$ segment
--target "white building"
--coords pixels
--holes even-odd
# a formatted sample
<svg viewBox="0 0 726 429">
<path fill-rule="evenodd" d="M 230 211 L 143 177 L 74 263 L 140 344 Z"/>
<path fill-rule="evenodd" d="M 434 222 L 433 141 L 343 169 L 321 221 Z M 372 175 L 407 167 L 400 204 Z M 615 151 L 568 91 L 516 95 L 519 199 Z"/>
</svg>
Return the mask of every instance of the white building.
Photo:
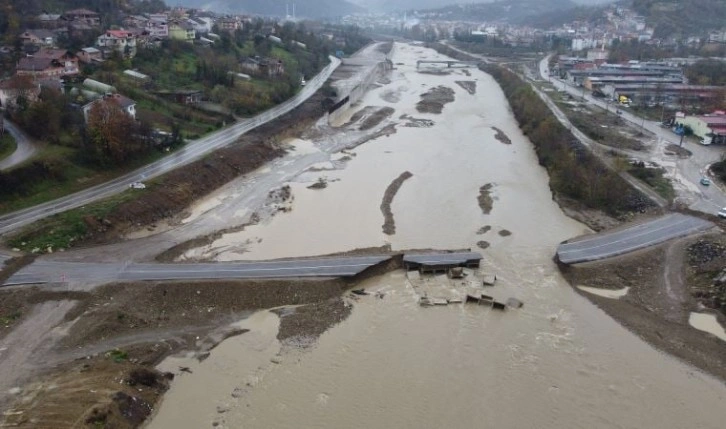
<svg viewBox="0 0 726 429">
<path fill-rule="evenodd" d="M 135 56 L 137 43 L 136 36 L 131 32 L 123 30 L 108 30 L 97 38 L 97 45 L 103 53 L 104 57 L 108 57 L 113 51 L 119 52 L 122 56 L 131 58 Z"/>
</svg>

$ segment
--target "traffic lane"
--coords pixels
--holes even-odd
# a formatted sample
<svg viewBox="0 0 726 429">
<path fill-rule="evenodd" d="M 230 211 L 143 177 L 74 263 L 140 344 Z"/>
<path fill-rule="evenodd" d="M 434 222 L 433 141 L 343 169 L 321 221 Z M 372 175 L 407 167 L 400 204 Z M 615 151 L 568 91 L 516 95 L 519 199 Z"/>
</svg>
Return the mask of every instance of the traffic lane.
<svg viewBox="0 0 726 429">
<path fill-rule="evenodd" d="M 117 280 L 221 279 L 228 278 L 259 278 L 309 276 L 349 276 L 357 274 L 392 257 L 387 255 L 376 255 L 374 256 L 310 259 L 278 261 L 257 261 L 226 263 L 180 264 L 143 264 L 52 262 L 38 261 L 24 268 L 9 279 L 4 285 L 63 282 L 107 282 Z"/>
<path fill-rule="evenodd" d="M 616 241 L 599 242 L 588 248 L 570 249 L 561 249 L 557 252 L 559 260 L 564 263 L 571 263 L 591 261 L 624 254 L 637 250 L 652 246 L 672 239 L 687 236 L 696 232 L 706 230 L 714 226 L 712 223 L 705 221 L 697 222 L 693 221 L 691 222 L 682 222 L 649 234 L 626 238 Z"/>
<path fill-rule="evenodd" d="M 629 237 L 637 237 L 653 233 L 669 227 L 690 220 L 685 216 L 677 214 L 670 214 L 651 221 L 636 225 L 617 231 L 595 234 L 561 245 L 568 250 L 582 249 L 592 247 L 598 243 L 609 242 L 616 242 Z"/>
<path fill-rule="evenodd" d="M 618 243 L 613 243 L 605 245 L 593 250 L 586 249 L 574 252 L 563 254 L 558 252 L 558 257 L 561 262 L 568 264 L 599 260 L 624 254 L 637 250 L 642 249 L 665 242 L 672 239 L 688 236 L 690 234 L 710 228 L 702 225 L 694 225 L 687 229 L 679 229 L 672 234 L 668 234 L 659 236 L 654 236 L 648 241 L 644 241 L 636 238 Z"/>
<path fill-rule="evenodd" d="M 628 229 L 611 234 L 597 235 L 592 238 L 587 240 L 564 244 L 560 246 L 561 252 L 565 254 L 572 252 L 587 250 L 593 251 L 601 247 L 622 245 L 624 247 L 628 247 L 637 241 L 650 242 L 661 237 L 671 237 L 695 227 L 712 227 L 712 223 L 701 219 L 682 215 L 669 217 L 653 222 L 648 223 L 637 229 Z"/>
</svg>

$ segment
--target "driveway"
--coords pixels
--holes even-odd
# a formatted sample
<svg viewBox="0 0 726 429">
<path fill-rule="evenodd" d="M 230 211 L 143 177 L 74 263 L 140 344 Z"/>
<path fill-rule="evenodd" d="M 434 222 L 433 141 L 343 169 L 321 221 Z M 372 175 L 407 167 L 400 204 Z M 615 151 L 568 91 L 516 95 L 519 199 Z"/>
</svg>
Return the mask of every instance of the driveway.
<svg viewBox="0 0 726 429">
<path fill-rule="evenodd" d="M 16 166 L 26 161 L 35 155 L 42 148 L 42 144 L 34 141 L 14 124 L 5 118 L 4 123 L 5 130 L 15 139 L 17 146 L 16 150 L 10 155 L 0 161 L 0 171 L 7 170 Z"/>
</svg>

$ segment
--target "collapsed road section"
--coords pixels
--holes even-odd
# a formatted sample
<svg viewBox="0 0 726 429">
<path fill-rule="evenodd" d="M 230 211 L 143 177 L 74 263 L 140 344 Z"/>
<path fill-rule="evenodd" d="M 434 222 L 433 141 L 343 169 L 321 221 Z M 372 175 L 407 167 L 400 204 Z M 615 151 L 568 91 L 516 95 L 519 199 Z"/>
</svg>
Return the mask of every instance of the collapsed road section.
<svg viewBox="0 0 726 429">
<path fill-rule="evenodd" d="M 27 284 L 58 283 L 103 283 L 117 281 L 180 280 L 243 279 L 306 277 L 352 277 L 375 265 L 391 259 L 390 255 L 347 257 L 269 261 L 257 261 L 226 263 L 162 264 L 84 263 L 53 262 L 40 260 L 24 268 L 8 279 L 5 286 Z"/>
</svg>

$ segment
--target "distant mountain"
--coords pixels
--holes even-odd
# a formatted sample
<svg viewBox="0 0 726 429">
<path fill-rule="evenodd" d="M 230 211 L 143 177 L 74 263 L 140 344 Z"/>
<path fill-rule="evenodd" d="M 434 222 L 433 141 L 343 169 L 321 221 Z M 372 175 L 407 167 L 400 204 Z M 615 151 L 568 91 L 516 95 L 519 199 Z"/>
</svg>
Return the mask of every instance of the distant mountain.
<svg viewBox="0 0 726 429">
<path fill-rule="evenodd" d="M 292 16 L 294 3 L 295 7 L 295 15 L 299 17 L 316 18 L 341 16 L 365 10 L 361 7 L 344 0 L 166 0 L 171 5 L 179 5 L 204 9 L 220 13 L 245 13 L 258 15 L 283 16 L 288 13 Z"/>
<path fill-rule="evenodd" d="M 365 0 L 349 0 L 351 2 L 369 9 L 374 12 L 399 10 L 426 9 L 441 8 L 458 4 L 491 3 L 497 0 L 476 0 L 472 1 L 452 0 Z M 607 3 L 611 3 L 616 0 L 573 0 L 574 3 L 581 5 L 593 5 Z"/>
<path fill-rule="evenodd" d="M 527 18 L 554 12 L 568 10 L 575 8 L 576 4 L 570 0 L 502 0 L 490 3 L 461 4 L 442 7 L 443 8 L 425 10 L 420 12 L 436 13 L 443 19 L 455 20 L 478 21 L 501 21 L 515 23 L 521 22 Z"/>
<path fill-rule="evenodd" d="M 632 6 L 634 10 L 645 17 L 647 23 L 655 28 L 655 37 L 704 35 L 710 31 L 726 28 L 726 0 L 632 0 Z M 623 2 L 627 4 L 631 2 Z"/>
</svg>

